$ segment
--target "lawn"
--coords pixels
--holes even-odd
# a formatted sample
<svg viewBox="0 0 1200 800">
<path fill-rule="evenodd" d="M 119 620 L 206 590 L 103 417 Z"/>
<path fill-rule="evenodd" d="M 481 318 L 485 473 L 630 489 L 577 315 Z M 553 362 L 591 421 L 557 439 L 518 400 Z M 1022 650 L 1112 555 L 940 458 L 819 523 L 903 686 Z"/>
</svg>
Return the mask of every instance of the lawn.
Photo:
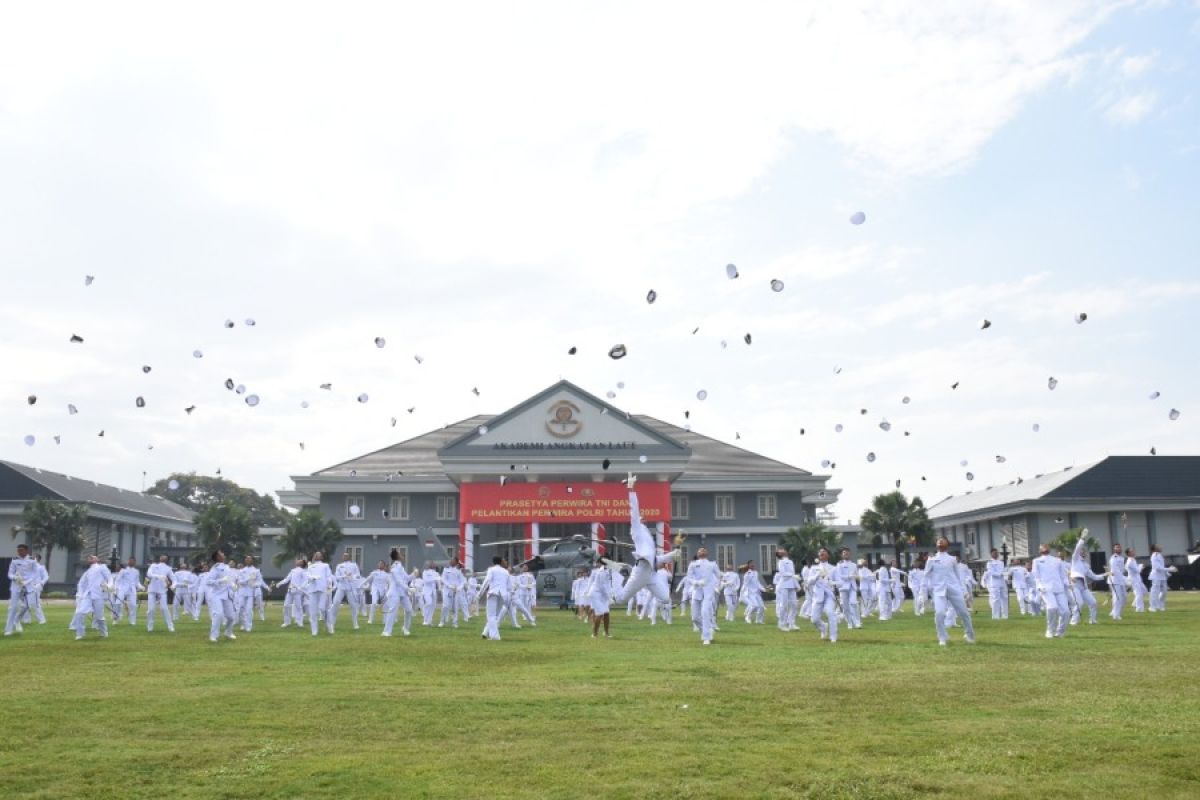
<svg viewBox="0 0 1200 800">
<path fill-rule="evenodd" d="M 74 641 L 66 626 L 71 608 L 51 608 L 49 624 L 0 641 L 0 666 L 6 679 L 0 693 L 0 797 L 115 798 L 624 797 L 962 797 L 1200 797 L 1200 694 L 1195 687 L 1200 650 L 1200 595 L 1174 593 L 1168 612 L 1070 628 L 1066 639 L 1045 641 L 1040 619 L 989 620 L 982 608 L 976 615 L 979 643 L 968 647 L 957 633 L 947 650 L 937 647 L 931 617 L 902 616 L 844 634 L 836 646 L 819 642 L 811 628 L 785 634 L 773 627 L 726 623 L 713 646 L 703 648 L 686 623 L 651 627 L 616 614 L 613 640 L 595 640 L 565 612 L 543 610 L 537 629 L 502 629 L 503 642 L 483 641 L 477 619 L 460 630 L 416 627 L 412 638 L 381 638 L 378 626 L 354 632 L 344 616 L 334 638 L 279 627 L 279 604 L 269 607 L 269 623 L 216 646 L 207 642 L 207 622 L 182 621 L 175 635 L 121 625 L 108 640 Z"/>
</svg>

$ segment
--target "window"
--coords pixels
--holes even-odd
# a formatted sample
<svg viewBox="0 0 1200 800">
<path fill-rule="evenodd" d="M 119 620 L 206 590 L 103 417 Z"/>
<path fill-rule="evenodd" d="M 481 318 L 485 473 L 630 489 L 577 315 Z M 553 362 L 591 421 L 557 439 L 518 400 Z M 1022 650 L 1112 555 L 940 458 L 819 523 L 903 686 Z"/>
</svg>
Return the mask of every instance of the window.
<svg viewBox="0 0 1200 800">
<path fill-rule="evenodd" d="M 716 547 L 717 561 L 718 567 L 723 571 L 731 570 L 735 568 L 735 546 L 732 544 L 718 544 Z"/>
<path fill-rule="evenodd" d="M 773 494 L 757 496 L 758 516 L 759 519 L 776 519 L 778 515 L 777 512 L 777 497 Z"/>
<path fill-rule="evenodd" d="M 671 511 L 672 519 L 688 519 L 690 515 L 690 509 L 689 496 L 685 495 L 671 495 Z"/>
<path fill-rule="evenodd" d="M 345 519 L 350 520 L 361 520 L 365 519 L 365 496 L 347 496 L 345 499 Z"/>
<path fill-rule="evenodd" d="M 363 552 L 364 548 L 361 546 L 348 546 L 344 548 L 345 552 L 350 553 L 352 562 L 355 562 L 361 571 L 363 566 Z"/>
<path fill-rule="evenodd" d="M 759 571 L 763 574 L 773 574 L 777 568 L 776 546 L 769 544 L 763 544 L 759 546 L 760 552 L 760 558 Z"/>
<path fill-rule="evenodd" d="M 410 519 L 410 496 L 392 496 L 389 503 L 388 518 L 394 520 L 406 520 Z"/>
<path fill-rule="evenodd" d="M 436 497 L 436 519 L 440 521 L 457 520 L 457 497 L 453 495 L 445 495 Z"/>
<path fill-rule="evenodd" d="M 714 515 L 716 520 L 730 520 L 734 519 L 734 499 L 733 495 L 715 495 L 714 500 L 715 506 Z"/>
<path fill-rule="evenodd" d="M 679 568 L 682 572 L 686 572 L 690 562 L 689 553 L 689 548 L 685 545 L 678 547 L 680 557 L 678 562 Z"/>
</svg>

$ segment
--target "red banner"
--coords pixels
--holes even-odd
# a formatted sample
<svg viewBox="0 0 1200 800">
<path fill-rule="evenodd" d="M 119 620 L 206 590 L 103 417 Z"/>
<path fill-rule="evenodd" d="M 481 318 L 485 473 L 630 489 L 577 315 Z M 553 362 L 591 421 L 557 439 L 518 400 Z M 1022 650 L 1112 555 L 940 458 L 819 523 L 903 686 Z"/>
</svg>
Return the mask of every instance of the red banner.
<svg viewBox="0 0 1200 800">
<path fill-rule="evenodd" d="M 525 483 L 509 482 L 503 485 L 496 483 L 463 483 L 460 488 L 460 522 L 482 524 L 577 522 L 629 522 L 628 490 L 620 483 Z M 636 489 L 642 518 L 648 522 L 669 521 L 670 503 L 670 485 L 665 482 L 638 482 Z"/>
</svg>

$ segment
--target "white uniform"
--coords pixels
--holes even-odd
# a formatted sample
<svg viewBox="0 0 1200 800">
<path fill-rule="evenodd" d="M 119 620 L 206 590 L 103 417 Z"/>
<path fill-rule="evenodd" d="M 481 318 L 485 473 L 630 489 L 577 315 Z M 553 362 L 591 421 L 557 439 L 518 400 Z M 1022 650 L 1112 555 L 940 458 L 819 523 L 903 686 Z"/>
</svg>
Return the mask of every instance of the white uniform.
<svg viewBox="0 0 1200 800">
<path fill-rule="evenodd" d="M 412 598 L 410 593 L 411 585 L 411 579 L 402 562 L 398 560 L 392 563 L 389 573 L 389 586 L 384 607 L 384 628 L 382 636 L 391 637 L 396 618 L 400 609 L 404 608 L 404 619 L 402 627 L 402 634 L 406 636 L 410 635 L 413 612 Z"/>
<path fill-rule="evenodd" d="M 433 619 L 436 606 L 438 586 L 441 579 L 436 569 L 431 566 L 422 571 L 421 584 L 422 593 L 421 597 L 423 621 L 423 626 L 429 626 L 433 624 Z"/>
<path fill-rule="evenodd" d="M 1149 608 L 1150 612 L 1165 611 L 1168 574 L 1164 558 L 1160 552 L 1152 552 L 1150 558 L 1151 571 L 1150 578 L 1151 583 Z"/>
<path fill-rule="evenodd" d="M 1078 619 L 1079 609 L 1086 605 L 1089 611 L 1089 624 L 1097 624 L 1097 602 L 1090 588 L 1090 580 L 1103 581 L 1104 577 L 1093 572 L 1087 562 L 1086 528 L 1081 535 L 1073 551 L 1070 566 L 1070 577 L 1076 601 L 1076 619 Z"/>
<path fill-rule="evenodd" d="M 1125 558 L 1122 554 L 1114 553 L 1109 559 L 1107 579 L 1110 587 L 1111 601 L 1110 617 L 1114 620 L 1121 620 L 1121 615 L 1125 604 L 1127 591 Z"/>
<path fill-rule="evenodd" d="M 533 612 L 536 602 L 536 576 L 530 572 L 521 572 L 514 577 L 513 608 L 514 626 L 517 612 L 524 615 L 530 625 L 536 626 L 536 620 Z M 613 583 L 610 576 L 608 582 L 609 598 L 613 593 Z M 608 576 L 608 570 L 605 570 L 605 575 Z"/>
<path fill-rule="evenodd" d="M 965 636 L 968 642 L 974 642 L 975 633 L 970 613 L 967 608 L 965 599 L 967 588 L 964 584 L 957 557 L 944 552 L 938 552 L 927 558 L 925 565 L 925 579 L 929 586 L 934 604 L 935 626 L 940 645 L 946 646 L 948 639 L 948 612 L 954 611 L 962 618 L 965 629 Z"/>
<path fill-rule="evenodd" d="M 355 630 L 359 629 L 358 618 L 360 613 L 359 602 L 358 583 L 363 579 L 357 564 L 353 561 L 343 561 L 338 564 L 334 574 L 336 588 L 331 605 L 326 614 L 327 629 L 330 634 L 334 633 L 337 618 L 343 598 L 348 602 L 351 611 L 352 625 Z"/>
<path fill-rule="evenodd" d="M 1047 623 L 1046 638 L 1062 637 L 1065 633 L 1069 616 L 1068 585 L 1064 578 L 1063 563 L 1055 556 L 1046 553 L 1033 560 L 1031 571 L 1045 609 Z"/>
<path fill-rule="evenodd" d="M 223 631 L 231 639 L 235 638 L 233 631 L 236 620 L 232 595 L 235 579 L 230 568 L 223 562 L 217 562 L 212 565 L 202 578 L 202 584 L 205 594 L 205 601 L 208 605 L 211 623 L 210 630 L 210 641 L 216 642 Z"/>
<path fill-rule="evenodd" d="M 849 628 L 857 629 L 862 627 L 857 594 L 857 584 L 858 568 L 855 562 L 848 559 L 842 559 L 834 566 L 834 588 L 838 593 L 842 610 Z"/>
<path fill-rule="evenodd" d="M 281 627 L 286 627 L 290 624 L 295 624 L 298 628 L 303 626 L 305 594 L 301 588 L 306 578 L 306 573 L 304 568 L 297 565 L 292 568 L 287 576 L 276 583 L 276 586 L 288 586 L 283 603 L 283 621 Z"/>
<path fill-rule="evenodd" d="M 242 629 L 248 632 L 252 630 L 255 609 L 259 596 L 259 587 L 262 582 L 261 571 L 255 566 L 246 566 L 237 571 L 237 600 L 235 604 Z"/>
<path fill-rule="evenodd" d="M 651 625 L 655 624 L 660 616 L 667 625 L 672 624 L 672 607 L 670 603 L 660 604 L 655 595 L 647 592 L 648 598 L 647 603 Z M 658 584 L 658 590 L 669 595 L 672 578 L 672 573 L 670 569 L 659 568 L 653 578 L 653 582 Z"/>
<path fill-rule="evenodd" d="M 329 598 L 329 591 L 334 581 L 334 576 L 328 564 L 322 561 L 315 561 L 310 563 L 305 572 L 302 588 L 305 594 L 307 610 L 310 620 L 311 635 L 318 636 L 320 620 L 326 617 Z M 329 633 L 333 634 L 333 625 L 327 621 L 327 629 Z"/>
<path fill-rule="evenodd" d="M 617 604 L 625 603 L 643 588 L 647 588 L 660 603 L 670 605 L 670 593 L 660 594 L 662 588 L 653 581 L 657 566 L 674 560 L 674 553 L 656 554 L 657 550 L 653 536 L 641 519 L 638 498 L 634 490 L 630 489 L 628 493 L 631 523 L 630 535 L 634 546 L 633 552 L 635 563 L 631 573 L 621 590 L 621 594 L 614 599 Z"/>
<path fill-rule="evenodd" d="M 1147 588 L 1142 576 L 1142 568 L 1135 558 L 1126 558 L 1126 575 L 1127 581 L 1134 593 L 1134 612 L 1141 613 L 1145 611 L 1145 600 L 1147 593 Z"/>
<path fill-rule="evenodd" d="M 151 565 L 147 568 L 148 594 L 147 623 L 147 631 L 153 631 L 156 610 L 160 610 L 169 631 L 174 632 L 174 626 L 172 616 L 167 601 L 168 583 L 174 583 L 174 573 L 167 564 L 159 562 Z"/>
<path fill-rule="evenodd" d="M 48 572 L 40 562 L 35 560 L 37 573 L 35 580 L 32 584 L 28 586 L 30 611 L 26 616 L 26 621 L 36 618 L 39 624 L 47 624 L 41 601 L 41 594 L 49 578 Z"/>
<path fill-rule="evenodd" d="M 191 613 L 192 607 L 192 593 L 195 587 L 196 577 L 185 564 L 178 570 L 173 573 L 172 578 L 174 593 L 172 605 L 172 611 L 174 619 L 179 620 L 184 613 Z"/>
<path fill-rule="evenodd" d="M 126 613 L 130 625 L 134 625 L 136 621 L 138 604 L 137 593 L 142 589 L 140 572 L 137 568 L 126 566 L 119 571 L 116 577 L 117 598 L 120 609 Z"/>
<path fill-rule="evenodd" d="M 738 602 L 738 595 L 741 584 L 741 580 L 736 570 L 730 569 L 723 573 L 721 584 L 726 605 L 726 612 L 725 619 L 730 622 L 734 621 L 736 609 Z"/>
<path fill-rule="evenodd" d="M 857 569 L 861 599 L 861 605 L 859 611 L 860 621 L 871 614 L 877 599 L 877 584 L 874 572 L 864 565 Z"/>
<path fill-rule="evenodd" d="M 591 572 L 586 590 L 593 613 L 598 616 L 609 613 L 612 594 L 612 582 L 608 570 L 602 565 L 597 565 Z"/>
<path fill-rule="evenodd" d="M 879 618 L 883 622 L 891 619 L 893 606 L 891 599 L 891 589 L 892 577 L 890 568 L 886 566 L 881 566 L 876 572 L 876 577 L 878 584 L 878 596 Z"/>
<path fill-rule="evenodd" d="M 31 588 L 38 580 L 38 564 L 34 558 L 15 556 L 10 563 L 8 573 L 11 588 L 9 605 L 4 633 L 7 636 L 21 631 L 21 618 L 30 610 L 31 596 Z"/>
<path fill-rule="evenodd" d="M 777 622 L 779 629 L 786 631 L 792 631 L 796 630 L 795 622 L 799 607 L 798 602 L 798 591 L 799 587 L 793 561 L 789 557 L 778 558 L 775 577 Z"/>
<path fill-rule="evenodd" d="M 368 607 L 368 624 L 373 624 L 377 606 L 381 610 L 391 582 L 389 571 L 376 569 L 367 576 L 367 584 L 370 594 L 370 603 Z"/>
<path fill-rule="evenodd" d="M 822 639 L 828 639 L 835 644 L 838 637 L 838 617 L 835 596 L 837 589 L 835 585 L 835 567 L 827 562 L 817 562 L 809 571 L 806 587 L 811 600 L 810 613 L 810 620 L 819 633 Z M 823 614 L 826 622 L 820 621 Z"/>
<path fill-rule="evenodd" d="M 1007 619 L 1009 611 L 1009 595 L 1007 581 L 1007 569 L 1001 560 L 993 558 L 986 562 L 983 579 L 989 594 L 989 603 L 992 620 L 998 620 Z"/>
<path fill-rule="evenodd" d="M 483 582 L 480 588 L 480 593 L 486 596 L 486 623 L 483 633 L 483 637 L 492 640 L 500 640 L 499 626 L 500 618 L 510 590 L 510 576 L 507 570 L 501 565 L 494 565 L 488 568 Z"/>
<path fill-rule="evenodd" d="M 465 586 L 465 577 L 459 568 L 452 566 L 447 566 L 443 571 L 441 577 L 442 601 L 442 609 L 439 628 L 449 620 L 454 628 L 458 627 L 460 607 L 461 609 L 460 594 Z"/>
<path fill-rule="evenodd" d="M 77 588 L 75 613 L 69 628 L 75 631 L 77 640 L 84 638 L 86 627 L 86 616 L 92 614 L 94 624 L 98 627 L 101 637 L 107 637 L 108 629 L 104 611 L 105 607 L 105 595 L 111 588 L 112 576 L 108 568 L 99 562 L 89 566 L 80 577 Z"/>
<path fill-rule="evenodd" d="M 765 624 L 765 607 L 762 597 L 764 587 L 756 570 L 747 569 L 742 576 L 741 594 L 742 600 L 746 607 L 745 620 L 747 624 Z"/>
<path fill-rule="evenodd" d="M 693 590 L 693 610 L 692 615 L 694 623 L 698 614 L 702 643 L 706 645 L 711 643 L 715 627 L 717 588 L 720 584 L 721 574 L 715 562 L 705 558 L 698 558 L 689 564 L 687 579 Z"/>
</svg>

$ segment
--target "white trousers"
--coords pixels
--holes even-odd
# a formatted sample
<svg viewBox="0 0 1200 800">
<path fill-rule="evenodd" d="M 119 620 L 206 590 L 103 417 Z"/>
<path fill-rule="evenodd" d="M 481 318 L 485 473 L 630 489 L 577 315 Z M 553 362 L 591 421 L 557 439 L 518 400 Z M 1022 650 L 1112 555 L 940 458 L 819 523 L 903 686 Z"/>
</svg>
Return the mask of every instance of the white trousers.
<svg viewBox="0 0 1200 800">
<path fill-rule="evenodd" d="M 236 618 L 233 601 L 226 594 L 219 598 L 210 595 L 205 598 L 209 608 L 211 622 L 210 631 L 210 639 L 215 641 L 221 634 L 223 630 L 228 635 L 232 635 Z"/>
<path fill-rule="evenodd" d="M 859 608 L 856 593 L 853 587 L 845 587 L 838 590 L 842 608 L 845 615 L 847 623 L 850 628 L 857 628 L 861 627 L 861 618 L 859 614 Z"/>
<path fill-rule="evenodd" d="M 794 630 L 796 617 L 798 611 L 797 592 L 796 588 L 779 588 L 777 592 L 776 610 L 778 627 L 783 630 Z"/>
<path fill-rule="evenodd" d="M 504 598 L 498 594 L 489 594 L 486 599 L 486 622 L 483 635 L 490 640 L 500 640 L 499 623 L 503 612 L 504 602 Z"/>
<path fill-rule="evenodd" d="M 411 599 L 407 593 L 399 590 L 392 590 L 387 596 L 384 606 L 384 634 L 391 636 L 400 607 L 404 609 L 404 618 L 402 630 L 405 635 L 410 633 L 413 616 L 413 607 Z"/>
<path fill-rule="evenodd" d="M 1085 604 L 1089 611 L 1090 623 L 1095 624 L 1097 620 L 1097 602 L 1085 578 L 1072 578 L 1072 586 L 1076 606 L 1073 615 L 1075 619 L 1079 618 L 1082 609 Z"/>
<path fill-rule="evenodd" d="M 320 621 L 325 615 L 328 603 L 328 594 L 324 591 L 314 591 L 306 593 L 306 600 L 307 610 L 310 620 L 311 633 L 315 636 L 318 634 Z M 332 633 L 332 626 L 329 626 L 329 632 Z"/>
<path fill-rule="evenodd" d="M 82 638 L 85 634 L 87 625 L 86 618 L 88 614 L 92 615 L 94 624 L 98 627 L 101 637 L 107 637 L 108 633 L 107 621 L 105 617 L 105 602 L 102 596 L 88 598 L 77 598 L 75 614 L 69 627 L 75 631 L 77 638 Z"/>
<path fill-rule="evenodd" d="M 636 597 L 637 592 L 644 588 L 648 588 L 653 596 L 661 603 L 670 604 L 669 591 L 653 581 L 656 570 L 648 561 L 638 559 L 628 579 L 617 596 L 613 599 L 613 604 L 617 605 L 627 602 Z M 665 563 L 663 557 L 659 557 L 659 563 Z"/>
<path fill-rule="evenodd" d="M 934 604 L 935 626 L 939 642 L 944 643 L 948 641 L 948 630 L 947 622 L 951 612 L 955 613 L 963 622 L 966 635 L 972 641 L 975 637 L 973 622 L 964 597 L 961 593 L 953 590 L 934 592 L 933 600 Z"/>
<path fill-rule="evenodd" d="M 1044 603 L 1047 623 L 1047 636 L 1064 636 L 1070 614 L 1069 592 L 1061 590 L 1043 591 L 1042 598 Z"/>
<path fill-rule="evenodd" d="M 823 636 L 827 635 L 831 642 L 836 642 L 838 635 L 838 619 L 835 601 L 832 593 L 824 592 L 818 597 L 814 592 L 811 605 L 810 618 L 813 625 Z M 826 623 L 821 623 L 821 617 L 823 613 Z"/>
<path fill-rule="evenodd" d="M 1149 607 L 1151 611 L 1165 611 L 1167 584 L 1166 580 L 1152 580 L 1151 582 Z"/>
<path fill-rule="evenodd" d="M 330 607 L 326 610 L 326 623 L 328 632 L 333 634 L 343 598 L 347 600 L 350 607 L 353 625 L 354 629 L 358 629 L 359 604 L 357 592 L 350 588 L 339 585 L 334 593 Z"/>
<path fill-rule="evenodd" d="M 163 592 L 148 592 L 147 622 L 147 631 L 153 631 L 156 610 L 160 611 L 163 617 L 168 630 L 174 633 L 174 626 L 170 610 L 167 601 L 167 595 L 164 590 Z"/>
<path fill-rule="evenodd" d="M 1110 617 L 1115 620 L 1120 620 L 1122 612 L 1126 602 L 1127 594 L 1127 590 L 1124 584 L 1110 583 L 1111 601 Z"/>
</svg>

